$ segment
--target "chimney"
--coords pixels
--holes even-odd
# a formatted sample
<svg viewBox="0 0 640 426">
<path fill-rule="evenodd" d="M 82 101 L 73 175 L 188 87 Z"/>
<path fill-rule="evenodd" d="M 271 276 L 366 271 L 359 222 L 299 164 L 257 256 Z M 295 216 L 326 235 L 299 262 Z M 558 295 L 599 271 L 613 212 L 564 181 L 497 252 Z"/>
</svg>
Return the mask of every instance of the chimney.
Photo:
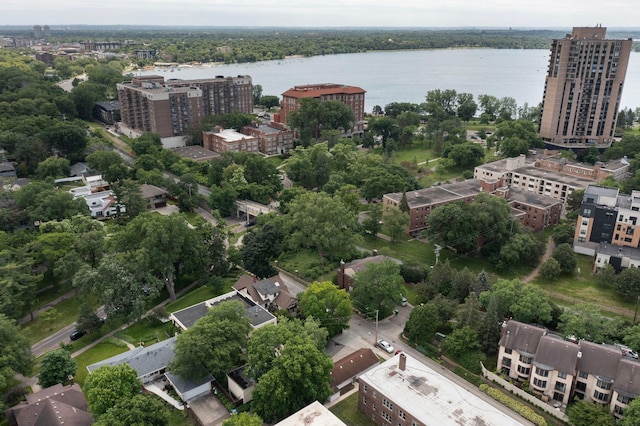
<svg viewBox="0 0 640 426">
<path fill-rule="evenodd" d="M 398 366 L 400 370 L 405 371 L 406 367 L 406 355 L 403 353 L 402 352 L 399 356 L 399 366 Z"/>
</svg>

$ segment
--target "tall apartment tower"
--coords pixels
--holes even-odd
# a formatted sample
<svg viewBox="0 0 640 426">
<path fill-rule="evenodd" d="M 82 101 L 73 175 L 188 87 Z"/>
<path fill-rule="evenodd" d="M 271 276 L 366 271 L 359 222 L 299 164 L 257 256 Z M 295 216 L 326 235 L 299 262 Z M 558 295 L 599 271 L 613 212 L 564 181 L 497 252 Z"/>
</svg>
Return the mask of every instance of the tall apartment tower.
<svg viewBox="0 0 640 426">
<path fill-rule="evenodd" d="M 595 27 L 574 27 L 572 33 L 561 39 L 555 39 L 552 44 L 539 129 L 539 135 L 547 145 L 565 148 L 582 148 L 594 146 L 598 148 L 610 147 L 613 139 L 624 81 L 632 45 L 632 39 L 622 40 L 606 39 L 606 28 L 599 26 Z"/>
<path fill-rule="evenodd" d="M 128 128 L 142 133 L 147 132 L 157 133 L 162 137 L 181 136 L 188 127 L 200 123 L 204 116 L 235 112 L 248 114 L 253 111 L 252 81 L 250 76 L 226 77 L 218 77 L 209 79 L 191 80 L 172 79 L 167 81 L 161 76 L 140 76 L 133 78 L 131 82 L 117 84 L 118 97 L 120 104 L 122 123 Z"/>
<path fill-rule="evenodd" d="M 204 115 L 204 109 L 202 101 L 202 90 L 195 87 L 174 87 L 163 85 L 164 78 L 156 75 L 139 78 L 134 77 L 131 83 L 117 84 L 118 96 L 122 123 L 129 128 L 144 133 L 149 132 L 156 133 L 163 137 L 170 137 L 182 135 L 187 128 L 200 123 Z"/>
</svg>

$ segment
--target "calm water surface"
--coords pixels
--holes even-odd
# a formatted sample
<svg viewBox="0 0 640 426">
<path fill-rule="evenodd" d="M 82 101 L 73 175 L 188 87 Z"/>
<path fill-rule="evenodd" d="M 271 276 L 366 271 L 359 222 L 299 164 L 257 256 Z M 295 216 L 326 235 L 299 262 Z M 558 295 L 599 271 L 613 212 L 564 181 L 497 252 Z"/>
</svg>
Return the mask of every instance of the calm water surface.
<svg viewBox="0 0 640 426">
<path fill-rule="evenodd" d="M 422 103 L 428 91 L 436 89 L 453 89 L 459 92 L 468 92 L 474 95 L 487 94 L 499 97 L 509 96 L 515 98 L 519 106 L 526 102 L 531 106 L 536 105 L 542 101 L 545 75 L 549 58 L 549 50 L 467 49 L 447 50 L 392 51 L 320 56 L 308 58 L 297 58 L 248 64 L 219 65 L 199 68 L 181 68 L 174 71 L 166 70 L 144 71 L 135 74 L 159 74 L 167 78 L 195 79 L 213 77 L 217 75 L 231 76 L 245 74 L 251 75 L 254 84 L 261 84 L 265 95 L 279 95 L 295 85 L 322 83 L 339 83 L 358 86 L 366 90 L 366 111 L 371 111 L 374 105 L 384 106 L 391 102 L 403 102 Z M 622 107 L 640 107 L 640 52 L 632 52 L 621 103 Z"/>
</svg>

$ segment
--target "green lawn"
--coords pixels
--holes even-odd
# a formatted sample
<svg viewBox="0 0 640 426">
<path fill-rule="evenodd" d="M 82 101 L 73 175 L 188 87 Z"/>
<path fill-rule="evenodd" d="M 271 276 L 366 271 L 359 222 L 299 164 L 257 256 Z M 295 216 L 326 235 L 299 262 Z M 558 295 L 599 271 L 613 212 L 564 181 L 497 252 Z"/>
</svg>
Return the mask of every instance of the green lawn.
<svg viewBox="0 0 640 426">
<path fill-rule="evenodd" d="M 27 337 L 32 344 L 37 342 L 57 331 L 72 323 L 77 320 L 79 308 L 79 301 L 75 296 L 58 303 L 55 307 L 59 315 L 58 319 L 52 324 L 45 323 L 38 318 L 34 321 L 29 323 L 22 327 L 23 334 Z M 90 296 L 86 299 L 97 309 L 97 303 L 93 297 Z"/>
<path fill-rule="evenodd" d="M 405 148 L 399 148 L 395 153 L 395 163 L 400 164 L 404 162 L 414 162 L 421 163 L 436 158 L 436 157 L 426 141 L 425 142 L 417 143 Z M 375 152 L 382 154 L 382 148 L 376 148 Z"/>
<path fill-rule="evenodd" d="M 77 363 L 78 367 L 75 378 L 75 381 L 82 386 L 88 373 L 86 368 L 87 366 L 124 352 L 128 350 L 126 346 L 124 347 L 117 346 L 109 342 L 102 342 L 76 357 L 75 359 Z"/>
<path fill-rule="evenodd" d="M 228 292 L 232 290 L 232 287 L 238 277 L 236 275 L 224 278 L 224 285 L 221 291 L 209 285 L 203 285 L 195 289 L 184 295 L 177 300 L 166 305 L 165 308 L 168 312 L 175 312 L 179 310 L 207 300 Z"/>
<path fill-rule="evenodd" d="M 164 323 L 152 318 L 146 318 L 137 323 L 136 323 L 123 330 L 116 333 L 115 336 L 137 346 L 142 342 L 146 344 L 152 344 L 166 339 L 174 335 L 174 325 L 170 322 Z"/>
<path fill-rule="evenodd" d="M 349 426 L 375 426 L 374 422 L 364 414 L 358 411 L 358 393 L 356 392 L 338 403 L 329 409 L 334 414 Z"/>
</svg>

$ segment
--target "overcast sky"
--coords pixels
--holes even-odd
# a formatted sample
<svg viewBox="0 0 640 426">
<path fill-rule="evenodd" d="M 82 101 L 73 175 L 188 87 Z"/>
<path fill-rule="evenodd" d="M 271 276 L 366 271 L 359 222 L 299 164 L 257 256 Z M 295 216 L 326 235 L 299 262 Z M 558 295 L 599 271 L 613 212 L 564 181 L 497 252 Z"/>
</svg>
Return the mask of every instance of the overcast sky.
<svg viewBox="0 0 640 426">
<path fill-rule="evenodd" d="M 48 25 L 53 26 L 77 24 L 104 25 L 124 24 L 131 25 L 259 26 L 300 27 L 509 27 L 564 28 L 601 24 L 606 27 L 640 27 L 640 2 L 635 0 L 394 0 L 25 0 L 0 0 L 0 25 Z"/>
</svg>

